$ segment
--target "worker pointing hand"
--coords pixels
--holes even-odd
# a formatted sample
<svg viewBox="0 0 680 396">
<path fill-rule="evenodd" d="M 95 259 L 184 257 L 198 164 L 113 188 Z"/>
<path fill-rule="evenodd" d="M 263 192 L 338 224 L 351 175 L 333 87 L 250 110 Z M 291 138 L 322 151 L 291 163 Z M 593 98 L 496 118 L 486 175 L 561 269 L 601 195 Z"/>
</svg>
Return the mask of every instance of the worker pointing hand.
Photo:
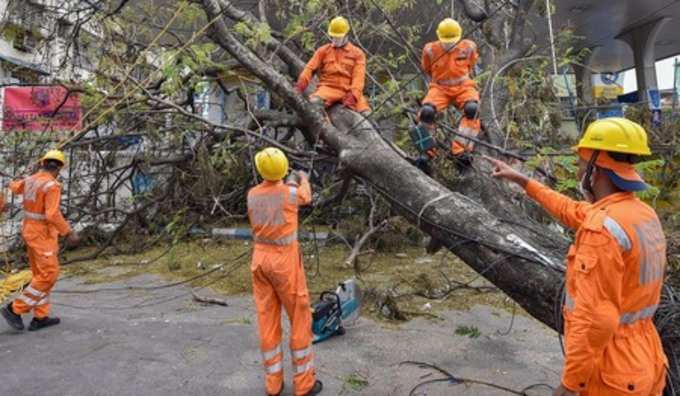
<svg viewBox="0 0 680 396">
<path fill-rule="evenodd" d="M 529 179 L 524 175 L 505 163 L 485 155 L 482 157 L 489 162 L 495 167 L 491 175 L 491 176 L 498 179 L 505 179 L 520 185 L 521 187 L 525 187 Z"/>
<path fill-rule="evenodd" d="M 518 184 L 550 214 L 566 226 L 576 231 L 574 242 L 568 251 L 562 312 L 564 318 L 565 360 L 561 382 L 553 396 L 609 396 L 630 395 L 661 396 L 665 387 L 667 361 L 653 318 L 659 304 L 666 268 L 666 240 L 658 217 L 654 210 L 636 197 L 634 192 L 649 188 L 633 165 L 639 157 L 651 154 L 645 130 L 639 124 L 623 118 L 605 118 L 590 124 L 576 148 L 579 161 L 577 177 L 584 200 L 577 201 L 530 179 L 501 161 L 484 156 L 493 166 L 491 176 Z"/>
</svg>

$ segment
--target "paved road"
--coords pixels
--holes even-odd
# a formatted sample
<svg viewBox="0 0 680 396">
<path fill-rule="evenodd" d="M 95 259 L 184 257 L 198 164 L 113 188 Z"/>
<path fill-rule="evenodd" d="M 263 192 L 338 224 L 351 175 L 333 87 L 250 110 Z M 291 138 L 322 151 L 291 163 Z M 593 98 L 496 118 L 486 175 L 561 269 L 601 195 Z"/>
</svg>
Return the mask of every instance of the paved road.
<svg viewBox="0 0 680 396">
<path fill-rule="evenodd" d="M 63 320 L 62 325 L 39 332 L 16 333 L 0 322 L 0 395 L 263 395 L 263 371 L 260 365 L 252 299 L 248 296 L 229 297 L 230 307 L 202 305 L 192 301 L 189 288 L 176 287 L 150 291 L 103 292 L 91 294 L 53 294 L 54 310 Z M 417 319 L 398 327 L 383 325 L 362 317 L 343 337 L 337 337 L 316 346 L 318 375 L 326 385 L 325 395 L 407 395 L 427 372 L 417 368 L 397 365 L 402 361 L 411 360 L 432 362 L 459 376 L 489 381 L 516 389 L 538 382 L 558 383 L 562 357 L 555 335 L 536 321 L 517 316 L 510 335 L 499 335 L 509 326 L 510 314 L 489 307 L 477 306 L 470 310 L 445 312 L 443 321 Z M 419 395 L 499 395 L 506 394 L 476 386 L 469 387 L 438 384 L 423 389 Z M 60 281 L 57 290 L 120 287 L 124 283 L 90 286 L 76 278 Z M 162 280 L 148 274 L 125 281 L 124 285 L 163 284 Z M 476 338 L 455 335 L 454 331 L 458 325 L 476 326 L 482 334 Z M 292 383 L 288 369 L 286 383 Z M 534 394 L 550 394 L 545 389 Z M 290 387 L 284 394 L 292 395 Z"/>
</svg>

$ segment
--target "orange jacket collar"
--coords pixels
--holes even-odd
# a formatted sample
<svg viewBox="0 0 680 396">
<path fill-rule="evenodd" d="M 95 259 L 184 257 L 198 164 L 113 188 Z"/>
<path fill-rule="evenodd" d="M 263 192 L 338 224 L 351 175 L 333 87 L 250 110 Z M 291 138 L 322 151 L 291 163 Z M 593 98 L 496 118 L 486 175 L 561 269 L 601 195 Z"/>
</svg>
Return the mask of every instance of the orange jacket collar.
<svg viewBox="0 0 680 396">
<path fill-rule="evenodd" d="M 619 192 L 607 196 L 597 201 L 593 205 L 593 209 L 602 209 L 612 204 L 622 201 L 630 199 L 635 199 L 635 194 L 631 192 Z"/>
</svg>

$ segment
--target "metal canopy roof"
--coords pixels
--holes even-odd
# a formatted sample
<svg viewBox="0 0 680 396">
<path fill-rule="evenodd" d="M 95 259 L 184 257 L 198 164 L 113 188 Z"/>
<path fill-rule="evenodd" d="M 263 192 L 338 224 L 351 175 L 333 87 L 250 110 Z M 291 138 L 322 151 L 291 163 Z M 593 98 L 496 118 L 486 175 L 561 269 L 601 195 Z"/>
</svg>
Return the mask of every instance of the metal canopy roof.
<svg viewBox="0 0 680 396">
<path fill-rule="evenodd" d="M 665 17 L 670 18 L 661 28 L 655 42 L 655 56 L 657 60 L 680 54 L 680 0 L 557 0 L 556 5 L 556 12 L 553 16 L 553 22 L 556 30 L 567 27 L 573 28 L 576 35 L 584 39 L 582 46 L 594 49 L 590 65 L 594 70 L 601 72 L 618 71 L 634 67 L 633 51 L 628 44 L 615 37 L 633 28 Z"/>
</svg>

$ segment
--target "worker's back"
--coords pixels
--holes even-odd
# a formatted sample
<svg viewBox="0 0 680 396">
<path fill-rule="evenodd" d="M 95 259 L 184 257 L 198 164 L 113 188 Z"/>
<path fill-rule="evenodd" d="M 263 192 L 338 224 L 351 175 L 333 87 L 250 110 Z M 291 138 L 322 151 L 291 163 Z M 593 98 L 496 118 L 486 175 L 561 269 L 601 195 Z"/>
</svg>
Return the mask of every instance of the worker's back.
<svg viewBox="0 0 680 396">
<path fill-rule="evenodd" d="M 55 240 L 59 234 L 66 235 L 71 229 L 63 217 L 60 210 L 61 185 L 55 179 L 51 174 L 45 171 L 40 171 L 22 180 L 10 183 L 10 188 L 13 193 L 23 195 L 24 220 L 24 237 L 31 239 L 36 234 Z"/>
<path fill-rule="evenodd" d="M 592 381 L 588 388 L 589 395 L 613 395 L 612 388 L 622 390 L 626 394 L 633 391 L 645 392 L 650 395 L 660 395 L 663 388 L 667 360 L 653 318 L 659 304 L 666 264 L 666 241 L 658 218 L 654 210 L 640 200 L 631 192 L 620 192 L 604 198 L 589 209 L 584 222 L 577 233 L 575 256 L 570 255 L 571 268 L 567 277 L 567 300 L 565 304 L 565 333 L 567 340 L 567 353 L 573 353 L 572 361 L 582 363 L 579 357 L 584 329 L 588 329 L 587 338 L 589 342 L 604 346 L 597 364 L 600 380 Z M 591 276 L 596 265 L 601 266 L 598 277 Z M 577 311 L 570 296 L 577 295 L 581 298 L 575 302 Z M 569 373 L 576 373 L 574 378 L 579 378 L 579 369 L 573 369 Z M 613 334 L 606 332 L 607 327 L 612 330 Z"/>
<path fill-rule="evenodd" d="M 268 249 L 290 245 L 297 241 L 298 215 L 298 207 L 308 204 L 312 198 L 309 184 L 306 180 L 302 180 L 300 186 L 285 184 L 281 181 L 275 182 L 265 181 L 251 189 L 248 194 L 248 214 L 253 234 L 253 239 L 257 248 Z"/>
<path fill-rule="evenodd" d="M 54 186 L 59 185 L 49 173 L 41 171 L 34 174 L 13 185 L 17 186 L 22 185 L 15 190 L 13 187 L 14 192 L 23 195 L 23 206 L 26 213 L 26 218 L 31 219 L 31 214 L 44 215 L 45 209 L 45 194 Z"/>
<path fill-rule="evenodd" d="M 652 317 L 658 306 L 666 268 L 666 240 L 659 220 L 654 210 L 643 202 L 638 199 L 631 193 L 627 193 L 625 198 L 608 206 L 604 225 L 616 240 L 621 248 L 621 253 L 625 266 L 622 291 L 622 310 L 623 314 L 620 322 L 622 326 L 632 325 L 642 320 L 651 321 Z"/>
</svg>

